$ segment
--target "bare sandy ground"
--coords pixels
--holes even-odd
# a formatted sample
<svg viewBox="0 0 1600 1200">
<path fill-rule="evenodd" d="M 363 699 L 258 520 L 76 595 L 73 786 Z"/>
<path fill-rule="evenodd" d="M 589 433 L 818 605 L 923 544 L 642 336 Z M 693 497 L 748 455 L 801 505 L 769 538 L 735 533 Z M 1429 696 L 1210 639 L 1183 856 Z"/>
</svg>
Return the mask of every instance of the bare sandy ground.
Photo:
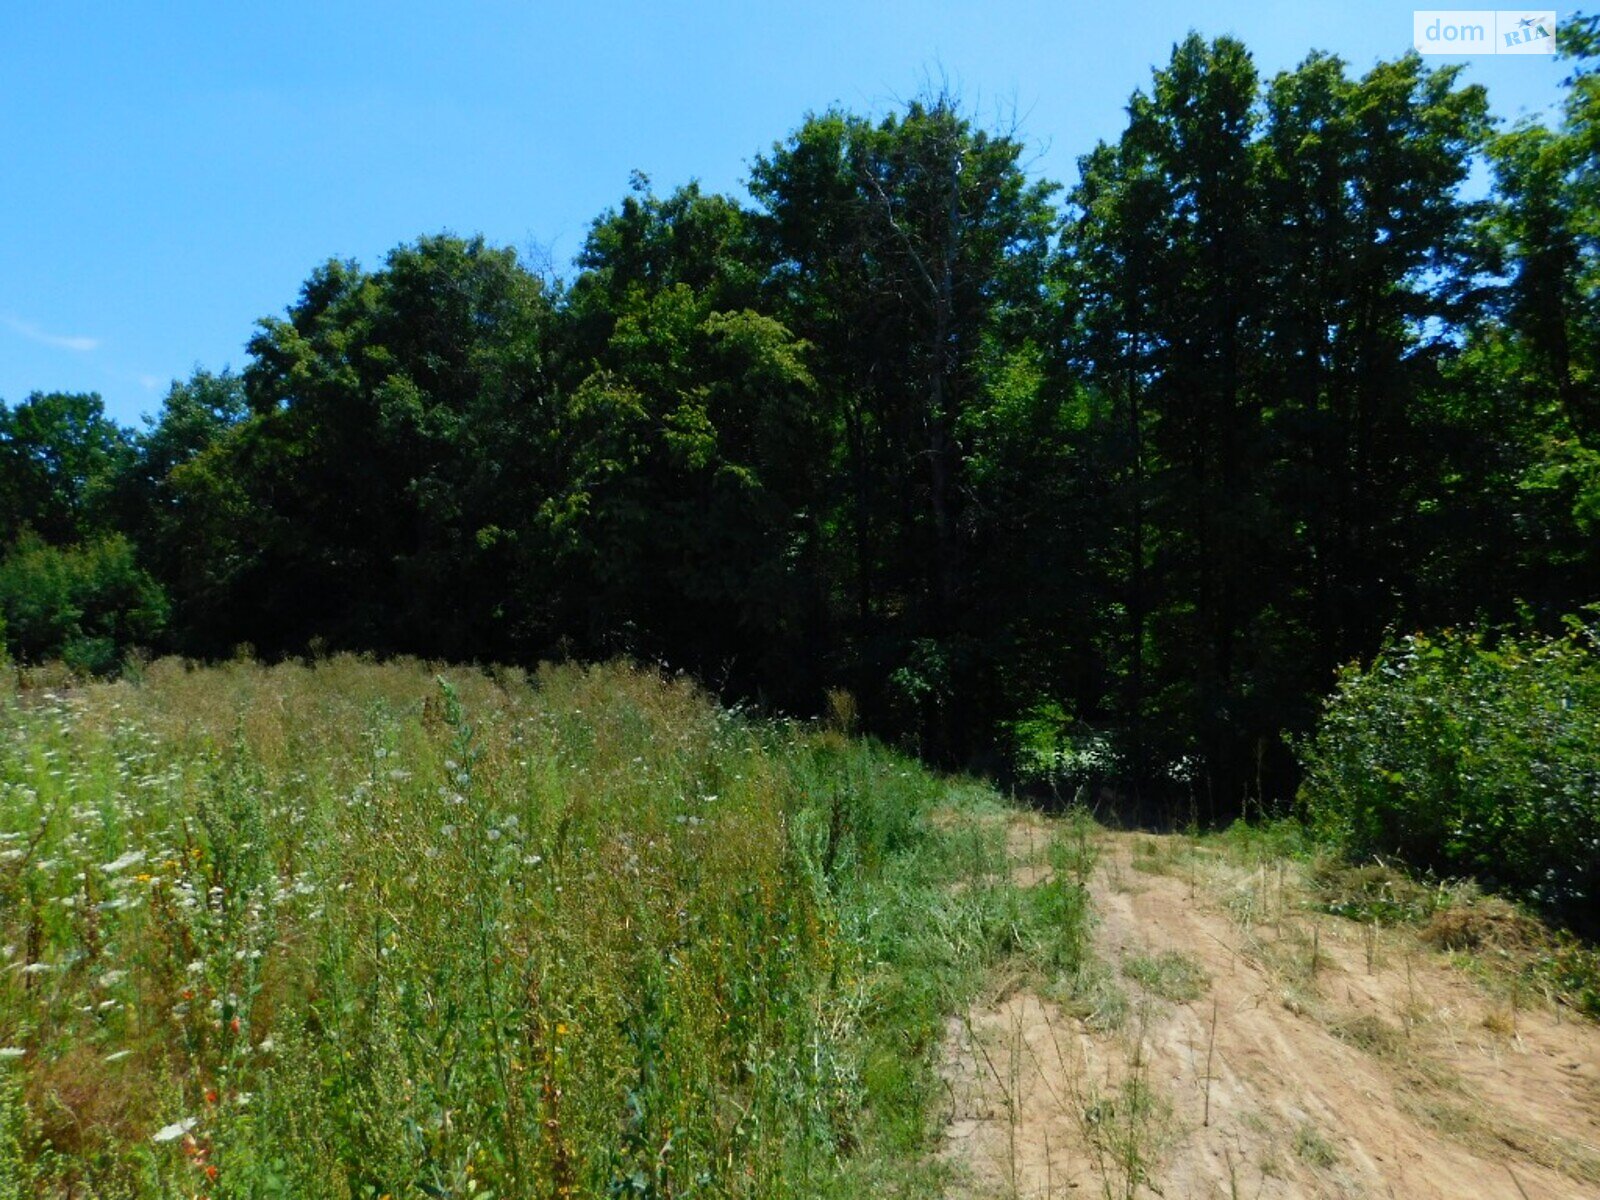
<svg viewBox="0 0 1600 1200">
<path fill-rule="evenodd" d="M 1296 904 L 1292 885 L 1268 868 L 1165 854 L 1174 839 L 1100 832 L 1100 857 L 1091 880 L 1099 980 L 1056 985 L 1024 976 L 1006 983 L 948 1028 L 945 1052 L 948 1116 L 943 1153 L 956 1169 L 955 1197 L 1392 1197 L 1399 1200 L 1600 1199 L 1600 1027 L 1550 1005 L 1500 994 L 1406 932 L 1374 929 Z M 1049 876 L 1037 848 L 1051 837 L 1049 823 L 1023 815 L 1007 830 L 1019 885 L 1034 886 Z M 1150 965 L 1184 968 L 1175 987 Z"/>
</svg>

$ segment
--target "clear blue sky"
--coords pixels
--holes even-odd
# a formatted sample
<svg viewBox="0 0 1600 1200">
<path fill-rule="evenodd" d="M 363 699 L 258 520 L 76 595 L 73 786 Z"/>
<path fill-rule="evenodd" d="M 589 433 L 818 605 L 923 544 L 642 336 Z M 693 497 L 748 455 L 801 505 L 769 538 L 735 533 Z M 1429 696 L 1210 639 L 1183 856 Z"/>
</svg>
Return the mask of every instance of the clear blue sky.
<svg viewBox="0 0 1600 1200">
<path fill-rule="evenodd" d="M 982 114 L 1015 111 L 1037 152 L 1036 171 L 1067 183 L 1078 155 L 1121 129 L 1125 102 L 1188 29 L 1243 37 L 1265 74 L 1294 65 L 1313 46 L 1337 52 L 1361 69 L 1410 47 L 1412 7 L 1364 0 L 1285 5 L 1224 0 L 1142 4 L 833 2 L 601 3 L 282 3 L 12 2 L 0 14 L 0 397 L 15 403 L 32 390 L 97 390 L 122 422 L 156 410 L 169 381 L 198 365 L 240 367 L 254 320 L 284 309 L 313 265 L 333 255 L 375 264 L 394 244 L 443 229 L 549 252 L 563 273 L 593 217 L 624 194 L 631 168 L 645 171 L 662 192 L 695 177 L 714 190 L 738 188 L 749 160 L 794 127 L 807 111 L 838 104 L 879 113 L 935 75 L 948 78 Z M 1502 117 L 1547 110 L 1558 97 L 1562 66 L 1547 57 L 1485 57 L 1468 66 Z"/>
</svg>

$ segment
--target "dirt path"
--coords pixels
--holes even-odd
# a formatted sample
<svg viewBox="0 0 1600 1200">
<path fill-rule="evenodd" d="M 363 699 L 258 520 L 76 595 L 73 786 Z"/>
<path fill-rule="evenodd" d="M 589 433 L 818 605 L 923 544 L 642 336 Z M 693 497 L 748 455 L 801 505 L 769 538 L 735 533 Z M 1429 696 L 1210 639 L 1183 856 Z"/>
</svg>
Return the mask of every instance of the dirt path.
<svg viewBox="0 0 1600 1200">
<path fill-rule="evenodd" d="M 945 1048 L 949 1111 L 944 1150 L 962 1181 L 953 1194 L 962 1197 L 1394 1197 L 1398 1200 L 1460 1200 L 1471 1197 L 1590 1200 L 1600 1196 L 1600 1028 L 1559 1010 L 1502 999 L 1407 933 L 1370 928 L 1296 904 L 1292 883 L 1271 869 L 1170 851 L 1182 840 L 1103 833 L 1092 882 L 1098 977 L 1068 981 L 1016 980 L 951 1024 Z M 1038 818 L 1018 817 L 1010 835 L 1020 886 L 1034 886 L 1043 877 L 1030 848 L 1050 831 Z"/>
</svg>

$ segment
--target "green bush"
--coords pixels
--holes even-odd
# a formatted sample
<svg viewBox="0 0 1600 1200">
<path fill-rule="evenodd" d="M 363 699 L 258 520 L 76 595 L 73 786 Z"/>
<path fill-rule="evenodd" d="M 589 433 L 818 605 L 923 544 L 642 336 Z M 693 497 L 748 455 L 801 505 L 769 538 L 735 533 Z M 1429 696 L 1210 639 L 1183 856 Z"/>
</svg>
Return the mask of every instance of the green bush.
<svg viewBox="0 0 1600 1200">
<path fill-rule="evenodd" d="M 1410 637 L 1388 648 L 1368 669 L 1346 668 L 1314 734 L 1300 749 L 1305 772 L 1300 798 L 1314 827 L 1358 854 L 1396 856 L 1416 866 L 1448 874 L 1467 874 L 1572 922 L 1592 922 L 1600 880 L 1600 664 L 1596 629 L 1574 620 L 1566 637 L 1509 636 L 1493 640 L 1472 632 Z"/>
<path fill-rule="evenodd" d="M 1048 785 L 1058 800 L 1084 796 L 1100 784 L 1116 777 L 1124 766 L 1109 737 L 1090 728 L 1058 701 L 1045 699 L 1033 704 L 1021 717 L 1006 726 L 1012 749 L 1012 761 L 1020 779 L 1027 783 Z"/>
<path fill-rule="evenodd" d="M 132 545 L 118 534 L 71 546 L 53 546 L 31 534 L 24 534 L 0 563 L 0 633 L 13 657 L 25 663 L 60 657 L 77 671 L 101 675 L 117 669 L 129 647 L 150 643 L 166 627 L 167 599 L 158 585 L 137 564 Z"/>
</svg>

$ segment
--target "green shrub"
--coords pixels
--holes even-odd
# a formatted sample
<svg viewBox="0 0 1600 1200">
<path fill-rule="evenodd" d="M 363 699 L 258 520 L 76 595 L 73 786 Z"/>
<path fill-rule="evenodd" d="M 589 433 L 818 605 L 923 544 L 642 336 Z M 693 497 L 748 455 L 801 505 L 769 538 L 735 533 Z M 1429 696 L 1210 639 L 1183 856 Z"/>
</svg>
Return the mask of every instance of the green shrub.
<svg viewBox="0 0 1600 1200">
<path fill-rule="evenodd" d="M 1410 637 L 1387 649 L 1369 668 L 1345 670 L 1313 736 L 1300 748 L 1305 774 L 1300 798 L 1314 827 L 1360 855 L 1394 855 L 1415 866 L 1449 874 L 1468 874 L 1570 921 L 1592 922 L 1600 879 L 1600 668 L 1595 629 L 1575 621 L 1566 637 L 1510 636 L 1494 640 L 1470 632 Z"/>
<path fill-rule="evenodd" d="M 167 600 L 159 586 L 137 564 L 132 545 L 118 534 L 71 546 L 54 546 L 26 533 L 0 562 L 0 632 L 13 656 L 26 663 L 58 657 L 80 673 L 105 674 L 116 670 L 129 648 L 155 640 L 167 623 Z"/>
<path fill-rule="evenodd" d="M 1100 784 L 1116 777 L 1123 766 L 1109 738 L 1080 721 L 1057 700 L 1041 700 L 1029 708 L 1021 717 L 1007 725 L 1014 767 L 1023 782 L 1048 785 L 1058 799 L 1082 798 Z"/>
</svg>

